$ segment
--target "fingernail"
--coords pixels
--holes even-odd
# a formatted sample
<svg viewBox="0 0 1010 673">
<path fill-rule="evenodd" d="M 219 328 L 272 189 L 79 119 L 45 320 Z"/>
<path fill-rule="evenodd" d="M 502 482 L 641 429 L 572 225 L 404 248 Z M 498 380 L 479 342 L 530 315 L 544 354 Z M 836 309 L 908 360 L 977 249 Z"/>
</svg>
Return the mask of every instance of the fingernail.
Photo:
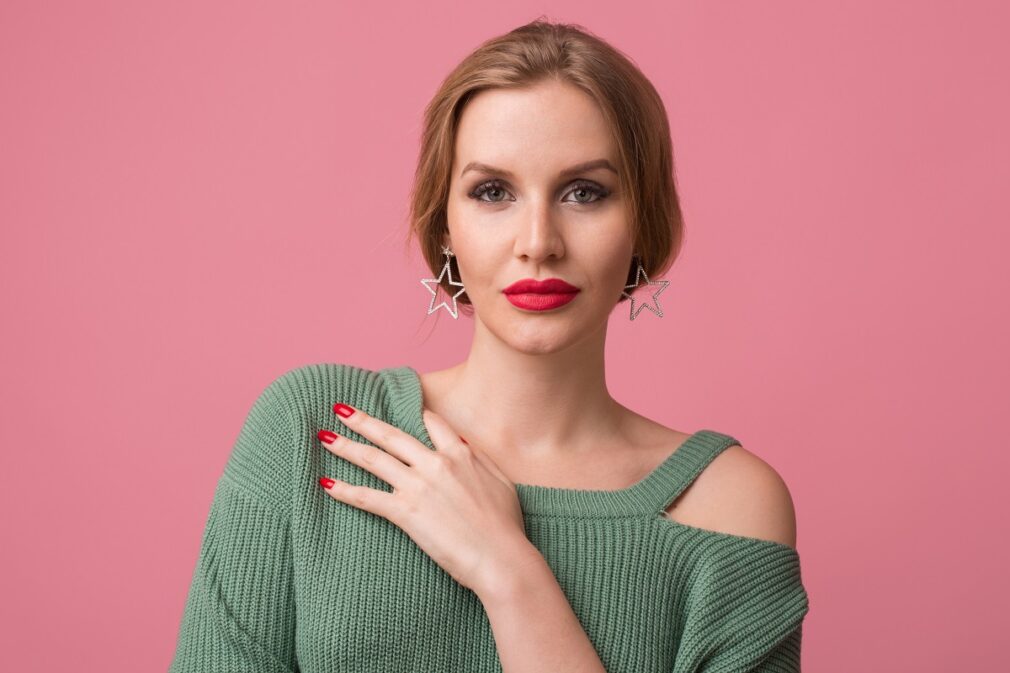
<svg viewBox="0 0 1010 673">
<path fill-rule="evenodd" d="M 338 435 L 330 431 L 326 430 L 320 430 L 317 434 L 318 439 L 328 444 L 333 443 L 337 439 Z"/>
<path fill-rule="evenodd" d="M 354 409 L 348 405 L 341 403 L 336 403 L 333 408 L 335 413 L 345 418 L 350 416 L 354 413 Z"/>
<path fill-rule="evenodd" d="M 324 488 L 328 489 L 332 487 L 336 483 L 333 479 L 325 477 L 320 477 L 319 482 Z"/>
</svg>

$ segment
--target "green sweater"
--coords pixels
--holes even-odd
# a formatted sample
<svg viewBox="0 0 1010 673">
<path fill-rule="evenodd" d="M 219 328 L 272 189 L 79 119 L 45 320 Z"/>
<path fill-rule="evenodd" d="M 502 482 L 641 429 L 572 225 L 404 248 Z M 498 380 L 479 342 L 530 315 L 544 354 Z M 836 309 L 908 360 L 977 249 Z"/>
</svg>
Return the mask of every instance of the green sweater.
<svg viewBox="0 0 1010 673">
<path fill-rule="evenodd" d="M 371 370 L 345 364 L 322 363 L 296 367 L 273 380 L 254 402 L 217 483 L 181 620 L 170 673 L 464 673 L 502 670 L 489 622 L 477 594 L 455 581 L 394 524 L 381 517 L 329 497 L 317 482 L 324 475 L 388 492 L 392 487 L 371 473 L 326 451 L 317 438 L 318 429 L 330 429 L 368 443 L 337 420 L 332 405 L 339 400 L 398 426 L 434 451 L 422 418 L 422 391 L 417 372 L 409 366 Z M 809 606 L 796 549 L 778 542 L 694 528 L 663 516 L 663 511 L 719 452 L 738 441 L 717 431 L 699 430 L 640 482 L 621 490 L 583 490 L 516 484 L 527 536 L 548 562 L 608 673 L 670 673 L 740 671 L 799 672 L 801 629 Z"/>
</svg>

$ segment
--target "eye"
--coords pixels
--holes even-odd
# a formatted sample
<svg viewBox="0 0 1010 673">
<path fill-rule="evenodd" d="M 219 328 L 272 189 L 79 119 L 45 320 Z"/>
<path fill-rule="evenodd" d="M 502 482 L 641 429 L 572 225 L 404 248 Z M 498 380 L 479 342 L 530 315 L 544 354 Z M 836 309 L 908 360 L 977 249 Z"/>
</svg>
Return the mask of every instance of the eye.
<svg viewBox="0 0 1010 673">
<path fill-rule="evenodd" d="M 504 191 L 502 183 L 497 180 L 490 180 L 478 185 L 470 194 L 470 198 L 488 203 L 496 203 L 500 200 L 494 199 L 489 201 L 481 198 L 483 195 L 494 192 L 500 192 Z"/>
<path fill-rule="evenodd" d="M 591 201 L 586 201 L 576 200 L 575 203 L 591 204 L 601 201 L 609 196 L 608 190 L 594 183 L 586 181 L 579 181 L 569 193 L 574 194 L 579 192 L 586 193 L 590 195 L 595 195 L 597 198 Z"/>
<path fill-rule="evenodd" d="M 567 193 L 571 194 L 580 193 L 597 197 L 592 200 L 582 200 L 577 198 L 573 203 L 588 205 L 599 202 L 608 197 L 610 193 L 606 188 L 589 181 L 579 181 L 574 184 L 574 188 Z M 469 194 L 470 198 L 486 203 L 500 203 L 502 199 L 487 199 L 481 198 L 487 194 L 495 194 L 506 191 L 501 180 L 493 179 L 480 184 Z"/>
</svg>

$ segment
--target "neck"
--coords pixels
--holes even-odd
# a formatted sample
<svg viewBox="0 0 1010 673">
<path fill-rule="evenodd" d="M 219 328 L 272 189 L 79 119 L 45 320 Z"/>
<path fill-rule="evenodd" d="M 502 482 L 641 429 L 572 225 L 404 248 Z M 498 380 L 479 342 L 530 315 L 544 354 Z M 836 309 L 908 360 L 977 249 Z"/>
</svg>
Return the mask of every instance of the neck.
<svg viewBox="0 0 1010 673">
<path fill-rule="evenodd" d="M 606 383 L 604 358 L 605 324 L 601 331 L 567 348 L 546 354 L 534 354 L 518 351 L 478 325 L 469 355 L 462 363 L 430 375 L 426 384 L 426 405 L 441 416 L 468 441 L 496 454 L 506 454 L 538 460 L 550 457 L 592 452 L 606 445 L 613 445 L 618 438 L 625 409 L 610 396 Z"/>
</svg>

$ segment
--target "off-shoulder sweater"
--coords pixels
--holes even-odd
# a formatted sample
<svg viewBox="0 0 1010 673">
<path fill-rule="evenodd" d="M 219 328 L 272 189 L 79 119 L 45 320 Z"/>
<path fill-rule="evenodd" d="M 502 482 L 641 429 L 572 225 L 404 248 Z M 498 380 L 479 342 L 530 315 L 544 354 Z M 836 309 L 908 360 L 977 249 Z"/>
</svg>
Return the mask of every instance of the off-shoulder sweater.
<svg viewBox="0 0 1010 673">
<path fill-rule="evenodd" d="M 273 379 L 254 401 L 217 481 L 181 619 L 170 673 L 482 673 L 502 670 L 487 616 L 476 594 L 453 579 L 390 520 L 331 498 L 317 483 L 323 475 L 388 492 L 391 486 L 368 471 L 327 451 L 316 437 L 319 429 L 330 429 L 369 444 L 333 417 L 333 403 L 345 402 L 402 429 L 435 451 L 421 416 L 424 402 L 418 373 L 409 365 L 373 370 L 347 364 L 322 363 L 299 366 Z M 640 481 L 620 490 L 587 490 L 516 484 L 528 539 L 543 554 L 608 673 L 666 673 L 754 671 L 786 673 L 799 671 L 802 624 L 809 607 L 797 549 L 779 542 L 709 530 L 680 523 L 664 515 L 668 506 L 721 451 L 739 442 L 727 434 L 699 429 Z"/>
</svg>

